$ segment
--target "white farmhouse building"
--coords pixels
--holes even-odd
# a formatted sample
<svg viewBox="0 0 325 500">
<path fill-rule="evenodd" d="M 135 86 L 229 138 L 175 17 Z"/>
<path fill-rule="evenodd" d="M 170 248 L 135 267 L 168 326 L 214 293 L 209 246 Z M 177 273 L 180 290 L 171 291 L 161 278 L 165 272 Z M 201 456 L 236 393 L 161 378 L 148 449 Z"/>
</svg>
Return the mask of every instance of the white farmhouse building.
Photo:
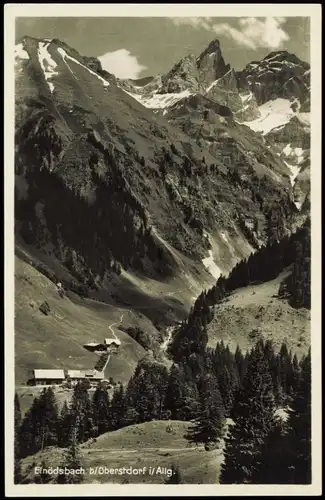
<svg viewBox="0 0 325 500">
<path fill-rule="evenodd" d="M 36 369 L 34 370 L 33 371 L 33 378 L 35 385 L 57 385 L 62 384 L 65 379 L 65 374 L 63 369 Z"/>
</svg>

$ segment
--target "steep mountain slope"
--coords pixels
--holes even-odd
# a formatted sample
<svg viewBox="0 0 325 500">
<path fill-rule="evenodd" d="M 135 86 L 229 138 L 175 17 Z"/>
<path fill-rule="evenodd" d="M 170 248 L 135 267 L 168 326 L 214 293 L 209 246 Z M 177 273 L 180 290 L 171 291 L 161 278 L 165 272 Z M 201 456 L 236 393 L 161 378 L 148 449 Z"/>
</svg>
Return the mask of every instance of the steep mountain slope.
<svg viewBox="0 0 325 500">
<path fill-rule="evenodd" d="M 140 273 L 140 277 L 163 281 L 180 278 L 193 296 L 211 279 L 202 262 L 211 248 L 211 238 L 215 245 L 225 230 L 231 246 L 223 252 L 220 244 L 218 266 L 221 272 L 231 268 L 235 260 L 242 257 L 267 238 L 278 236 L 268 230 L 267 223 L 270 211 L 275 211 L 283 223 L 280 232 L 290 231 L 290 220 L 293 210 L 287 166 L 263 145 L 261 140 L 234 121 L 231 110 L 218 107 L 214 111 L 217 118 L 226 113 L 229 123 L 230 141 L 225 130 L 221 134 L 220 148 L 208 148 L 192 139 L 193 131 L 184 132 L 139 104 L 117 85 L 116 78 L 101 70 L 99 62 L 91 58 L 85 58 L 57 40 L 40 40 L 26 37 L 16 46 L 16 209 L 17 231 L 28 245 L 40 248 L 66 266 L 78 281 L 94 288 L 108 287 L 112 271 L 120 275 L 121 270 Z M 220 54 L 206 54 L 197 60 L 200 82 L 206 83 L 227 69 Z M 258 177 L 263 200 L 257 199 L 256 182 Z M 240 165 L 244 179 L 237 179 Z M 246 157 L 246 150 L 251 150 L 251 160 Z M 256 177 L 246 175 L 253 170 Z M 223 158 L 227 149 L 228 162 Z"/>
</svg>

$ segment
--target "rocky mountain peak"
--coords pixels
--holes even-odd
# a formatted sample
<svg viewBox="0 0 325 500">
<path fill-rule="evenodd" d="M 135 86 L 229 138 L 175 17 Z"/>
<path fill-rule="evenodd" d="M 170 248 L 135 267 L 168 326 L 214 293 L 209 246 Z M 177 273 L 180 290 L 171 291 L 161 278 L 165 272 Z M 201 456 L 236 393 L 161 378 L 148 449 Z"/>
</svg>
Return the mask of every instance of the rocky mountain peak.
<svg viewBox="0 0 325 500">
<path fill-rule="evenodd" d="M 213 39 L 202 53 L 201 55 L 210 54 L 211 54 L 215 52 L 220 52 L 221 54 L 220 43 L 219 39 L 214 39 L 214 41 Z"/>
<path fill-rule="evenodd" d="M 198 71 L 196 65 L 196 59 L 194 54 L 189 54 L 176 63 L 170 71 L 162 77 L 162 85 L 160 89 L 159 88 L 159 93 L 169 93 L 180 92 L 189 88 L 189 87 L 193 88 L 198 88 Z"/>
<path fill-rule="evenodd" d="M 197 60 L 197 66 L 200 73 L 200 81 L 207 83 L 211 83 L 218 78 L 222 77 L 226 73 L 230 70 L 230 65 L 225 63 L 222 54 L 219 40 L 215 38 L 208 46 L 200 55 Z"/>
</svg>

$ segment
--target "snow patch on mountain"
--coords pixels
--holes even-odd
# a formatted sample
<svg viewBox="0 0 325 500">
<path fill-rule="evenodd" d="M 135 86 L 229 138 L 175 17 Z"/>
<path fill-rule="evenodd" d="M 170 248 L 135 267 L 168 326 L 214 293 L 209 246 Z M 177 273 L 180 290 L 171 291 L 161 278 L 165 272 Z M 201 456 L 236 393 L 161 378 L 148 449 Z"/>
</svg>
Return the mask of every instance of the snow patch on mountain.
<svg viewBox="0 0 325 500">
<path fill-rule="evenodd" d="M 308 125 L 310 125 L 310 113 L 308 112 L 300 112 L 302 113 L 297 113 L 297 115 L 296 115 L 299 120 L 300 121 L 305 124 Z"/>
<path fill-rule="evenodd" d="M 300 167 L 293 165 L 290 164 L 284 160 L 284 162 L 291 172 L 290 179 L 290 180 L 292 187 L 294 186 L 296 177 L 297 177 L 300 171 Z"/>
<path fill-rule="evenodd" d="M 60 48 L 57 49 L 57 50 L 60 54 L 65 62 L 66 62 L 66 59 L 73 61 L 76 64 L 80 66 L 90 73 L 91 74 L 96 77 L 103 83 L 104 87 L 108 87 L 110 85 L 109 82 L 93 71 L 89 68 L 80 63 L 79 61 L 67 54 L 67 53 L 64 49 Z"/>
<path fill-rule="evenodd" d="M 38 42 L 38 57 L 40 65 L 44 74 L 45 79 L 50 89 L 51 93 L 54 91 L 54 87 L 53 83 L 49 81 L 53 76 L 58 75 L 58 72 L 54 70 L 57 68 L 57 63 L 53 59 L 51 55 L 48 51 L 48 47 L 51 43 Z"/>
<path fill-rule="evenodd" d="M 172 106 L 179 101 L 184 98 L 191 96 L 193 94 L 189 90 L 185 90 L 181 92 L 177 93 L 173 93 L 159 94 L 156 93 L 150 96 L 145 96 L 137 94 L 132 93 L 125 90 L 123 91 L 125 92 L 144 106 L 151 109 L 163 109 Z"/>
<path fill-rule="evenodd" d="M 216 264 L 213 257 L 213 253 L 212 250 L 209 250 L 209 256 L 202 260 L 202 262 L 203 264 L 207 270 L 216 280 L 220 277 L 221 273 L 221 271 L 219 267 Z"/>
<path fill-rule="evenodd" d="M 30 58 L 28 53 L 24 48 L 22 43 L 18 43 L 20 44 L 15 45 L 14 52 L 15 64 L 16 64 L 20 62 L 20 60 L 27 60 Z"/>
<path fill-rule="evenodd" d="M 280 126 L 284 125 L 290 121 L 290 120 L 296 113 L 292 110 L 290 101 L 286 99 L 279 98 L 269 101 L 258 107 L 261 117 L 251 121 L 241 122 L 245 125 L 249 127 L 256 132 L 260 132 L 264 135 L 271 131 L 273 129 Z"/>
<path fill-rule="evenodd" d="M 296 163 L 299 165 L 304 159 L 304 150 L 300 147 L 291 148 L 291 143 L 289 143 L 283 148 L 283 152 L 285 156 L 290 158 L 294 158 Z"/>
<path fill-rule="evenodd" d="M 213 82 L 212 83 L 209 87 L 206 88 L 206 92 L 208 92 L 217 84 L 220 79 L 218 79 Z"/>
<path fill-rule="evenodd" d="M 201 260 L 204 266 L 211 275 L 212 275 L 217 281 L 221 274 L 222 274 L 222 270 L 218 267 L 214 260 L 213 251 L 214 250 L 210 249 L 207 257 Z M 204 232 L 204 236 L 209 240 L 211 246 L 213 243 L 213 241 L 209 233 Z"/>
</svg>

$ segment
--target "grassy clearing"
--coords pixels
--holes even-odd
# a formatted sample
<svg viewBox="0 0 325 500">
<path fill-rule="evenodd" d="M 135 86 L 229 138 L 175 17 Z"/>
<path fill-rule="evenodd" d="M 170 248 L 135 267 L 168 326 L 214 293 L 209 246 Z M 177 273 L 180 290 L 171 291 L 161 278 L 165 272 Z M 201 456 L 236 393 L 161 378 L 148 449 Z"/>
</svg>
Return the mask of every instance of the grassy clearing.
<svg viewBox="0 0 325 500">
<path fill-rule="evenodd" d="M 170 468 L 172 463 L 180 467 L 183 479 L 186 484 L 198 484 L 217 483 L 223 457 L 220 450 L 205 451 L 203 446 L 197 447 L 188 447 L 188 442 L 183 436 L 189 426 L 189 422 L 173 421 L 155 421 L 131 426 L 101 436 L 95 440 L 91 440 L 80 447 L 86 472 L 85 483 L 120 483 L 124 482 L 135 483 L 162 484 L 168 478 L 164 473 L 148 474 L 149 467 L 157 468 L 162 467 Z M 26 470 L 33 465 L 39 465 L 44 460 L 46 465 L 54 467 L 61 464 L 63 449 L 51 448 L 23 460 L 23 469 Z M 146 472 L 138 475 L 117 474 L 89 475 L 89 468 L 104 467 L 108 469 L 129 468 L 138 469 L 147 468 Z M 166 432 L 168 424 L 173 428 L 172 432 Z M 32 471 L 30 477 L 34 476 Z"/>
<path fill-rule="evenodd" d="M 54 284 L 30 265 L 16 257 L 15 264 L 15 356 L 16 384 L 24 384 L 33 368 L 68 368 L 72 369 L 93 368 L 98 358 L 83 348 L 84 344 L 91 341 L 101 341 L 106 337 L 110 337 L 111 333 L 108 327 L 113 323 L 119 321 L 123 312 L 123 327 L 138 325 L 153 334 L 158 333 L 146 317 L 106 304 L 100 304 L 88 299 L 82 299 L 74 294 L 61 298 Z M 117 381 L 126 382 L 133 373 L 137 363 L 146 353 L 144 349 L 128 335 L 120 330 L 116 330 L 116 334 L 122 342 L 119 354 L 112 358 L 106 370 L 106 376 L 111 376 Z M 51 308 L 48 316 L 41 313 L 38 307 L 46 300 Z"/>
<path fill-rule="evenodd" d="M 216 307 L 214 320 L 208 325 L 209 346 L 214 347 L 218 341 L 223 340 L 233 351 L 238 344 L 244 352 L 250 348 L 256 343 L 259 331 L 265 339 L 272 339 L 276 350 L 280 347 L 282 342 L 286 342 L 289 348 L 299 356 L 307 352 L 310 344 L 310 311 L 305 309 L 296 309 L 290 306 L 287 301 L 279 299 L 277 295 L 280 283 L 288 272 L 284 272 L 275 279 L 266 283 L 251 286 L 237 290 Z"/>
</svg>

